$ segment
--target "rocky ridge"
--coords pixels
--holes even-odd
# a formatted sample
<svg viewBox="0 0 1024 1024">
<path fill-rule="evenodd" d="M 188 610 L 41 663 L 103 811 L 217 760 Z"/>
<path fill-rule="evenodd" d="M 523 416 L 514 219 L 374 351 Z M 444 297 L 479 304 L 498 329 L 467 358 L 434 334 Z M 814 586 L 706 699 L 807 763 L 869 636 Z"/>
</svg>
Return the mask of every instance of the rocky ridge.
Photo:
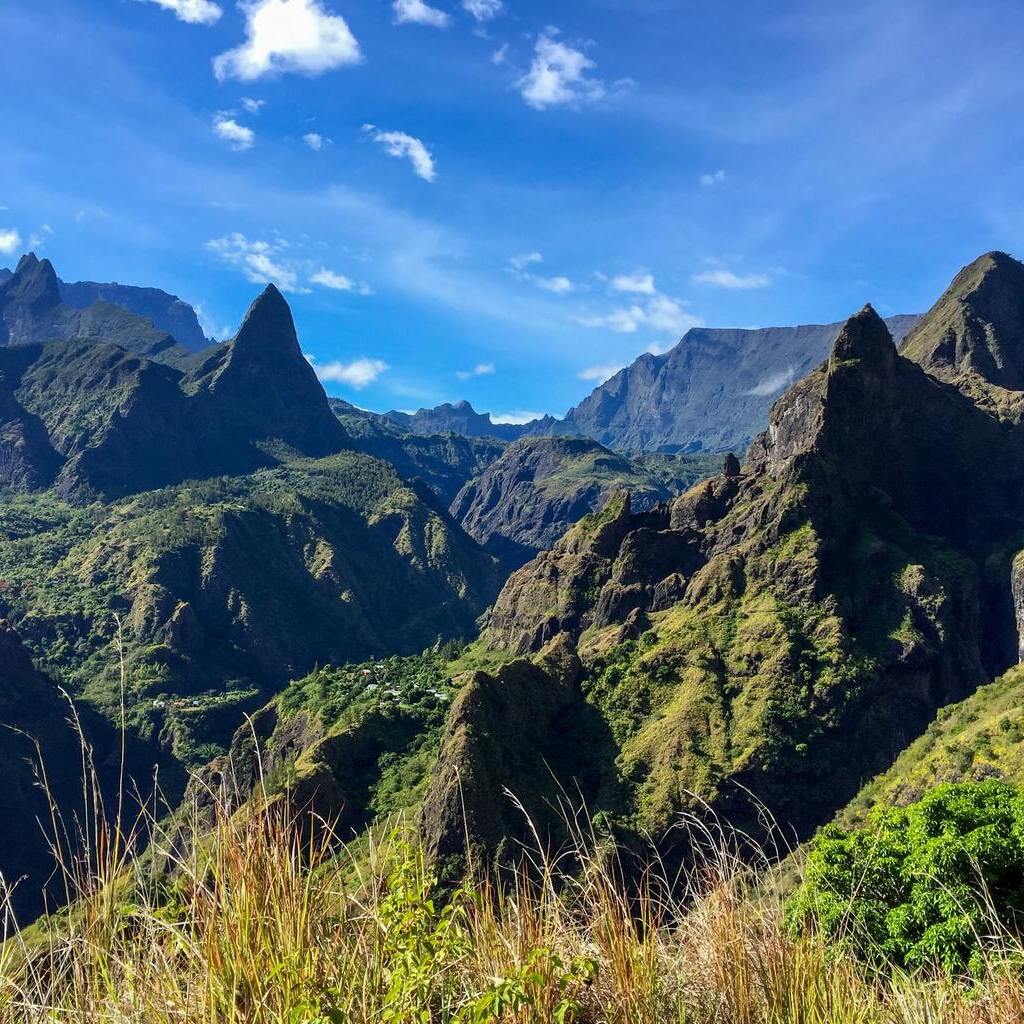
<svg viewBox="0 0 1024 1024">
<path fill-rule="evenodd" d="M 677 813 L 707 803 L 742 827 L 759 829 L 751 795 L 801 837 L 826 820 L 930 722 L 938 707 L 958 699 L 1017 659 L 1019 625 L 1011 593 L 1012 564 L 1024 537 L 1022 440 L 995 415 L 900 355 L 883 321 L 869 307 L 844 324 L 826 362 L 788 390 L 773 408 L 768 428 L 754 443 L 743 467 L 730 458 L 723 473 L 657 509 L 635 512 L 623 494 L 509 579 L 490 615 L 481 646 L 514 662 L 472 676 L 452 710 L 435 780 L 424 802 L 423 827 L 431 846 L 445 862 L 465 857 L 463 808 L 477 855 L 495 857 L 524 835 L 522 820 L 496 786 L 499 778 L 553 838 L 559 834 L 552 794 L 577 791 L 623 835 L 662 834 Z M 522 736 L 510 707 L 521 701 L 532 710 Z"/>
</svg>

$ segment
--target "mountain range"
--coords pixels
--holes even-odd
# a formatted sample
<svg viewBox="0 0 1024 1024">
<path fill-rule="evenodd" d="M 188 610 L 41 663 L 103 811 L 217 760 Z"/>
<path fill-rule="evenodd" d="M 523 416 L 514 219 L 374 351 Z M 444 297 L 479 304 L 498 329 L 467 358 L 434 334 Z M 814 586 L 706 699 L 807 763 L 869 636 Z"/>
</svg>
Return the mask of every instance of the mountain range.
<svg viewBox="0 0 1024 1024">
<path fill-rule="evenodd" d="M 754 436 L 764 428 L 772 402 L 789 386 L 826 358 L 843 324 L 834 324 L 742 329 L 691 328 L 667 353 L 645 353 L 603 383 L 561 419 L 548 416 L 521 424 L 493 423 L 489 414 L 476 412 L 467 401 L 420 410 L 413 414 L 390 411 L 385 417 L 412 434 L 453 433 L 510 440 L 531 436 L 563 435 L 588 437 L 614 449 L 627 452 L 744 452 Z M 884 321 L 898 346 L 920 318 L 915 315 L 899 315 Z"/>
<path fill-rule="evenodd" d="M 584 802 L 597 828 L 642 857 L 652 839 L 669 868 L 689 856 L 684 832 L 672 827 L 681 813 L 717 813 L 756 844 L 770 818 L 802 840 L 836 815 L 855 816 L 877 798 L 911 801 L 938 778 L 1019 777 L 1022 723 L 1016 709 L 1024 615 L 1024 442 L 1009 374 L 1024 344 L 1015 319 L 1024 299 L 1023 266 L 997 252 L 971 263 L 899 347 L 884 321 L 868 306 L 842 325 L 825 361 L 786 389 L 743 461 L 729 455 L 720 472 L 673 498 L 649 505 L 622 489 L 509 577 L 469 647 L 429 661 L 388 665 L 394 698 L 373 697 L 356 718 L 343 712 L 353 690 L 352 670 L 315 675 L 294 684 L 265 709 L 261 731 L 236 733 L 230 770 L 221 762 L 217 777 L 245 800 L 258 759 L 271 758 L 286 781 L 275 790 L 360 829 L 367 819 L 348 815 L 355 752 L 371 750 L 406 782 L 401 789 L 362 768 L 360 806 L 415 813 L 440 874 L 456 879 L 466 866 L 515 862 L 521 845 L 564 841 L 567 803 Z M 411 708 L 428 685 L 445 713 L 420 711 L 416 749 L 381 726 L 390 699 Z"/>
<path fill-rule="evenodd" d="M 787 386 L 746 454 L 627 453 L 581 436 L 466 437 L 441 418 L 436 435 L 327 397 L 303 353 L 288 304 L 273 285 L 256 297 L 234 339 L 192 351 L 151 319 L 101 298 L 82 310 L 65 301 L 53 266 L 28 255 L 0 281 L 0 675 L 0 763 L 6 775 L 3 877 L 27 877 L 16 907 L 25 921 L 44 909 L 43 887 L 52 867 L 28 735 L 40 739 L 58 812 L 79 815 L 82 771 L 69 700 L 105 788 L 118 779 L 121 722 L 129 771 L 144 797 L 155 766 L 170 806 L 223 788 L 238 805 L 268 789 L 358 835 L 380 814 L 416 819 L 443 876 L 455 877 L 467 863 L 509 863 L 527 826 L 512 792 L 544 842 L 560 843 L 566 794 L 576 794 L 627 852 L 655 837 L 667 865 L 686 858 L 677 815 L 710 808 L 757 840 L 765 809 L 799 837 L 885 793 L 904 800 L 936 777 L 1017 772 L 1016 665 L 1024 648 L 1024 265 L 993 252 L 966 267 L 920 322 L 885 322 L 868 306 L 840 326 L 760 334 L 765 368 L 793 345 L 829 344 L 826 356 Z M 679 380 L 742 346 L 735 332 L 705 332 L 618 375 L 620 395 L 633 394 L 632 370 L 658 380 L 658 404 L 688 417 L 709 392 Z M 631 412 L 607 420 L 640 432 L 646 411 L 624 400 Z M 466 430 L 478 429 L 471 409 L 450 408 Z M 652 432 L 644 446 L 686 448 Z M 710 419 L 700 437 L 727 436 Z"/>
</svg>

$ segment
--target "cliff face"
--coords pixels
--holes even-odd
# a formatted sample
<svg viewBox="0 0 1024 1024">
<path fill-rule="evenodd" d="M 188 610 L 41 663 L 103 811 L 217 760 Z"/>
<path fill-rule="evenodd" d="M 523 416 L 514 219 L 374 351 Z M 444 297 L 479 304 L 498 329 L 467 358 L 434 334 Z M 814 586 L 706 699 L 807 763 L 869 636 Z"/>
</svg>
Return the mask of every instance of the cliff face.
<svg viewBox="0 0 1024 1024">
<path fill-rule="evenodd" d="M 436 782 L 425 799 L 424 832 L 441 857 L 464 856 L 459 807 L 483 827 L 470 835 L 483 855 L 495 856 L 495 820 L 514 837 L 524 833 L 493 780 L 502 778 L 555 839 L 559 828 L 547 802 L 551 787 L 584 794 L 591 812 L 603 809 L 623 835 L 664 832 L 676 813 L 706 802 L 742 827 L 760 828 L 751 796 L 802 837 L 828 818 L 926 726 L 937 708 L 964 695 L 1018 657 L 1011 583 L 1012 561 L 1024 532 L 1022 439 L 995 416 L 898 354 L 884 322 L 868 307 L 843 325 L 827 361 L 782 396 L 742 468 L 730 458 L 722 474 L 649 511 L 634 511 L 623 494 L 512 576 L 492 609 L 483 645 L 521 662 L 473 678 L 450 717 Z M 530 742 L 525 744 L 496 709 L 524 686 L 531 696 Z M 565 746 L 577 727 L 592 740 Z"/>
<path fill-rule="evenodd" d="M 825 359 L 843 324 L 837 323 L 779 328 L 747 329 L 692 328 L 675 347 L 661 355 L 645 354 L 594 390 L 585 400 L 567 413 L 565 422 L 583 434 L 619 450 L 743 451 L 765 425 L 772 402 L 793 383 Z M 902 315 L 885 321 L 897 344 L 918 318 Z"/>
<path fill-rule="evenodd" d="M 646 465 L 623 457 L 586 438 L 529 438 L 512 443 L 496 461 L 463 487 L 451 505 L 450 512 L 466 531 L 506 565 L 517 568 L 542 550 L 552 547 L 571 526 L 589 513 L 601 509 L 616 490 L 629 489 L 635 508 L 646 508 L 668 499 L 705 474 L 705 464 L 666 457 L 660 466 Z"/>
<path fill-rule="evenodd" d="M 190 351 L 197 352 L 208 346 L 209 342 L 204 335 L 194 308 L 176 296 L 157 288 L 128 286 L 115 283 L 79 282 L 70 283 L 58 280 L 59 295 L 64 304 L 75 309 L 85 310 L 99 302 L 115 306 L 149 320 L 159 330 L 172 336 L 177 343 Z"/>
</svg>

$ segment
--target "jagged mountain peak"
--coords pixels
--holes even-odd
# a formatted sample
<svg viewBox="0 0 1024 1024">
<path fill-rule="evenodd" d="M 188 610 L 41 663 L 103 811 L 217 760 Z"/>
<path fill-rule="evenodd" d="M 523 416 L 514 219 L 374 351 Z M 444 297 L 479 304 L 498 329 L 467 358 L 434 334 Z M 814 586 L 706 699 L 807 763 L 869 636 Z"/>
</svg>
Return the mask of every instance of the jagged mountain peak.
<svg viewBox="0 0 1024 1024">
<path fill-rule="evenodd" d="M 252 303 L 234 340 L 235 351 L 277 351 L 301 354 L 290 307 L 281 292 L 273 284 L 269 284 Z"/>
<path fill-rule="evenodd" d="M 894 364 L 897 353 L 887 326 L 869 302 L 856 314 L 848 319 L 842 327 L 833 347 L 830 363 L 852 360 L 861 360 L 882 366 L 890 366 Z"/>
<path fill-rule="evenodd" d="M 34 253 L 30 252 L 21 257 L 13 275 L 6 284 L 5 291 L 8 299 L 30 307 L 35 313 L 57 306 L 60 302 L 59 288 L 56 272 L 48 259 L 39 260 Z"/>
<path fill-rule="evenodd" d="M 942 296 L 908 337 L 903 354 L 921 365 L 931 374 L 947 381 L 958 381 L 966 378 L 1014 391 L 1024 390 L 1024 264 L 1004 252 L 991 250 L 961 269 Z"/>
</svg>

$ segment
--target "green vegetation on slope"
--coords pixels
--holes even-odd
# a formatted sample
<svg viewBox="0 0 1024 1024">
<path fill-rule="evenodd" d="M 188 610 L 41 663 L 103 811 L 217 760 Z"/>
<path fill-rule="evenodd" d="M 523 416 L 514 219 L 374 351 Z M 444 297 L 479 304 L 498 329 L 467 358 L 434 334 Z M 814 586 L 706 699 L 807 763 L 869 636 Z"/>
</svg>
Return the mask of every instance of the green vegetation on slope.
<svg viewBox="0 0 1024 1024">
<path fill-rule="evenodd" d="M 144 493 L 106 506 L 71 507 L 48 495 L 16 496 L 0 506 L 0 611 L 15 623 L 37 658 L 110 715 L 119 703 L 119 681 L 111 646 L 122 620 L 132 726 L 141 736 L 161 736 L 185 762 L 196 765 L 221 749 L 245 710 L 258 706 L 277 687 L 321 664 L 422 649 L 440 636 L 466 635 L 494 590 L 496 573 L 489 559 L 449 521 L 422 500 L 387 464 L 353 452 L 318 460 L 302 460 L 241 477 L 217 478 Z"/>
<path fill-rule="evenodd" d="M 1024 916 L 1024 793 L 1002 781 L 992 780 L 978 783 L 949 783 L 940 785 L 906 808 L 878 807 L 866 827 L 849 830 L 829 825 L 815 839 L 805 867 L 806 879 L 788 907 L 791 924 L 818 929 L 833 942 L 845 942 L 860 955 L 884 966 L 918 969 L 939 963 L 951 975 L 984 975 L 994 918 L 998 932 L 1018 932 Z"/>
<path fill-rule="evenodd" d="M 993 778 L 1024 786 L 1024 666 L 1016 666 L 992 683 L 981 687 L 965 700 L 942 708 L 924 733 L 903 751 L 890 769 L 867 784 L 842 814 L 841 820 L 846 823 L 860 821 L 870 809 L 880 804 L 906 805 L 918 799 L 934 785 L 945 782 L 967 782 Z"/>
</svg>

